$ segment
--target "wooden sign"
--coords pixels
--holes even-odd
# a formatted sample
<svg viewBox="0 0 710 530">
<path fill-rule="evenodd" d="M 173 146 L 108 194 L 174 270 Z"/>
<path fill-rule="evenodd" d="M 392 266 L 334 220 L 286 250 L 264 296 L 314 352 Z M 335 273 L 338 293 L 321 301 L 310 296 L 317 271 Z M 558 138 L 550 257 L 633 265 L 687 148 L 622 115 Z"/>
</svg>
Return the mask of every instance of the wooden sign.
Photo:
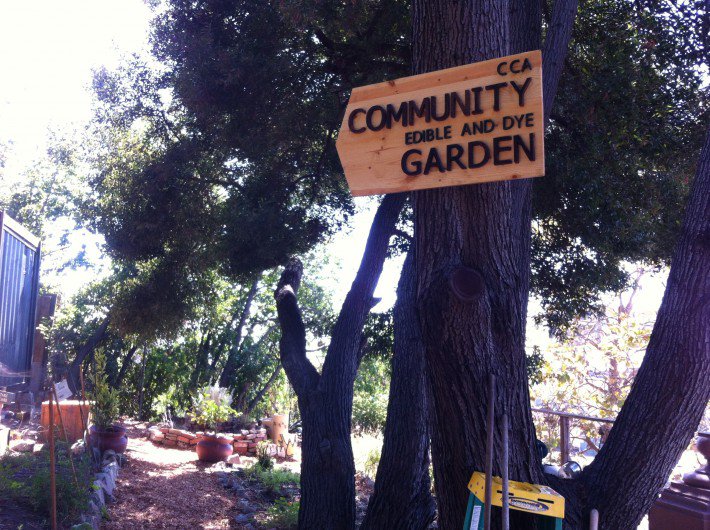
<svg viewBox="0 0 710 530">
<path fill-rule="evenodd" d="M 544 137 L 541 52 L 534 51 L 409 77 L 353 89 L 337 141 L 337 150 L 352 194 L 356 196 L 398 192 L 540 176 L 544 175 Z"/>
<path fill-rule="evenodd" d="M 13 393 L 2 390 L 0 390 L 0 404 L 5 403 L 13 403 L 15 398 L 15 394 Z"/>
<path fill-rule="evenodd" d="M 58 402 L 63 401 L 70 398 L 73 394 L 70 389 L 66 380 L 62 380 L 54 385 L 56 393 L 56 397 Z"/>
</svg>

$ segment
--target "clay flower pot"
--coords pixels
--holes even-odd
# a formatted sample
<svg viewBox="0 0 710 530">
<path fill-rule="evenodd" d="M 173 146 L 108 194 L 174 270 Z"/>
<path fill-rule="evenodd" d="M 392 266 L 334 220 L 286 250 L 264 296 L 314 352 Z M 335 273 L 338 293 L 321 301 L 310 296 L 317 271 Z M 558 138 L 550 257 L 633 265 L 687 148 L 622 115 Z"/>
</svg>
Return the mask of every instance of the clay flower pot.
<svg viewBox="0 0 710 530">
<path fill-rule="evenodd" d="M 103 430 L 98 430 L 96 426 L 92 425 L 89 430 L 89 439 L 91 447 L 96 447 L 102 452 L 110 449 L 114 451 L 118 454 L 122 453 L 126 450 L 127 444 L 127 436 L 125 427 L 118 425 L 114 425 L 107 429 Z"/>
<path fill-rule="evenodd" d="M 212 434 L 204 434 L 196 446 L 196 450 L 199 460 L 205 462 L 213 463 L 221 461 L 226 461 L 229 456 L 233 454 L 233 448 L 229 439 Z"/>
</svg>

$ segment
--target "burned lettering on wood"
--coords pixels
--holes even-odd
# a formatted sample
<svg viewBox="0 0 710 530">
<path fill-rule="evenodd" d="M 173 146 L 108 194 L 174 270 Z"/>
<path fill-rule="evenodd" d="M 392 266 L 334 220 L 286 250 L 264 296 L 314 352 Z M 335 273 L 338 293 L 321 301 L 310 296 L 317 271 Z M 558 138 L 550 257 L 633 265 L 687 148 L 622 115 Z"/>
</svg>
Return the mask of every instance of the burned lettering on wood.
<svg viewBox="0 0 710 530">
<path fill-rule="evenodd" d="M 337 147 L 346 176 L 353 195 L 388 193 L 544 175 L 544 152 L 541 55 L 539 51 L 525 53 L 358 88 L 352 93 L 337 143 Z"/>
</svg>

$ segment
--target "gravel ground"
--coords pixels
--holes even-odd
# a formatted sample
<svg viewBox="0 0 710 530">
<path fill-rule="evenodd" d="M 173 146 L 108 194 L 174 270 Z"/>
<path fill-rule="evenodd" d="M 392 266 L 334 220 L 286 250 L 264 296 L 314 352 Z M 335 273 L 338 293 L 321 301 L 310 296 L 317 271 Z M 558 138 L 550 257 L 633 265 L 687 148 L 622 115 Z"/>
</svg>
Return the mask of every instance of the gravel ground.
<svg viewBox="0 0 710 530">
<path fill-rule="evenodd" d="M 234 522 L 236 496 L 221 487 L 214 474 L 222 469 L 218 466 L 199 462 L 194 451 L 173 449 L 156 446 L 145 438 L 146 433 L 144 424 L 129 425 L 129 442 L 126 454 L 128 461 L 119 476 L 114 502 L 108 505 L 109 520 L 102 527 L 109 530 L 154 529 L 215 529 L 236 528 Z"/>
</svg>

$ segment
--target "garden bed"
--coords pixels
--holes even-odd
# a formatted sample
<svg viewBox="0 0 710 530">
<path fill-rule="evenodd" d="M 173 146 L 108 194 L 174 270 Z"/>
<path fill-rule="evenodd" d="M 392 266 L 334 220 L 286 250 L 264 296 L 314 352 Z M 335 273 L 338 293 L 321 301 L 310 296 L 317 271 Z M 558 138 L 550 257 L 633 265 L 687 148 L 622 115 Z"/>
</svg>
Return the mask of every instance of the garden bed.
<svg viewBox="0 0 710 530">
<path fill-rule="evenodd" d="M 21 524 L 23 529 L 47 528 L 49 519 L 50 496 L 49 449 L 47 444 L 36 452 L 9 453 L 0 459 L 0 528 L 12 528 L 16 530 Z M 90 457 L 86 454 L 77 456 L 71 454 L 70 445 L 58 441 L 55 451 L 56 463 L 57 514 L 60 528 L 68 528 L 79 521 L 82 513 L 88 508 L 92 493 L 93 473 Z"/>
</svg>

